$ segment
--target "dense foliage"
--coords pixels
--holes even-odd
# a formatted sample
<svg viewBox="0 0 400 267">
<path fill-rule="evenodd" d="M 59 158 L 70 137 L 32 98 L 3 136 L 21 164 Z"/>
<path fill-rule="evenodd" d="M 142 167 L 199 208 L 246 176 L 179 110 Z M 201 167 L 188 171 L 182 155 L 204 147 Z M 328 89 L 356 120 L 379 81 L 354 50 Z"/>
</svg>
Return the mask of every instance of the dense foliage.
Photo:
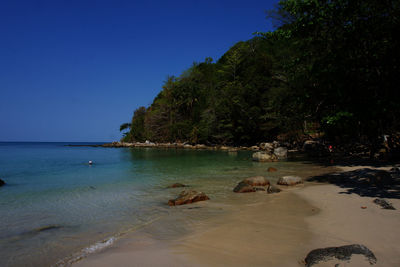
<svg viewBox="0 0 400 267">
<path fill-rule="evenodd" d="M 195 143 L 250 144 L 273 139 L 278 136 L 293 139 L 316 131 L 325 134 L 326 138 L 345 140 L 375 139 L 379 135 L 399 131 L 400 105 L 400 95 L 397 86 L 400 53 L 399 38 L 395 38 L 399 26 L 400 1 L 380 0 L 284 0 L 279 3 L 278 8 L 268 14 L 279 24 L 275 32 L 261 33 L 249 41 L 237 43 L 216 62 L 209 58 L 200 63 L 196 63 L 178 77 L 168 77 L 161 91 L 148 108 L 141 107 L 136 110 L 132 119 L 129 132 L 125 133 L 123 141 L 140 141 L 149 140 L 158 142 L 177 141 L 187 141 Z"/>
</svg>

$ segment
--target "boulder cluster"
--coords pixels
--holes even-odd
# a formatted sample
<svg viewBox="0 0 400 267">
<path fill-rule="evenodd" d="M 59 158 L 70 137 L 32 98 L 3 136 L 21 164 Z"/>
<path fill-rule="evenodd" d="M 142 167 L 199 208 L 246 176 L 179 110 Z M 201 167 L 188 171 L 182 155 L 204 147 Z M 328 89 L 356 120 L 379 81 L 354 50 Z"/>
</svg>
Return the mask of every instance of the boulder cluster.
<svg viewBox="0 0 400 267">
<path fill-rule="evenodd" d="M 281 191 L 279 187 L 272 185 L 268 179 L 262 176 L 253 176 L 255 177 L 250 177 L 243 180 L 239 182 L 233 190 L 233 192 L 238 193 L 246 193 L 260 191 L 265 191 L 270 194 L 271 193 L 277 193 Z M 283 176 L 278 180 L 277 185 L 288 186 L 292 186 L 303 183 L 302 179 L 297 176 Z M 277 171 L 274 167 L 273 170 Z"/>
</svg>

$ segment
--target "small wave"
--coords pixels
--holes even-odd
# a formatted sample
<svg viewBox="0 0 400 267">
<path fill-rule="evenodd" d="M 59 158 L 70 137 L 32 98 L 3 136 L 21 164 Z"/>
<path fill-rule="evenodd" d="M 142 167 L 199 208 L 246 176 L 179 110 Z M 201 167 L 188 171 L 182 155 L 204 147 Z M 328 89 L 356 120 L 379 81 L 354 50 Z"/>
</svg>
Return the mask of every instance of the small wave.
<svg viewBox="0 0 400 267">
<path fill-rule="evenodd" d="M 102 241 L 96 243 L 90 246 L 83 249 L 82 250 L 71 257 L 61 260 L 54 265 L 55 266 L 70 266 L 74 263 L 75 263 L 93 253 L 98 252 L 106 248 L 111 246 L 117 240 L 117 236 L 113 236 Z"/>
</svg>

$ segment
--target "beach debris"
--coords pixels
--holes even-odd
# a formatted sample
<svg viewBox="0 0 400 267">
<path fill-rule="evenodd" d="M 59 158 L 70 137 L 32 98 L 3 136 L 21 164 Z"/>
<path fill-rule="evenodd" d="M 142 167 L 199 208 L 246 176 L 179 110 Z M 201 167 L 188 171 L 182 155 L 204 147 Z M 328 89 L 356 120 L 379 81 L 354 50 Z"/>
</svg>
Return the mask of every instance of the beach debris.
<svg viewBox="0 0 400 267">
<path fill-rule="evenodd" d="M 352 245 L 348 245 L 337 247 L 329 247 L 320 249 L 316 249 L 309 252 L 305 259 L 306 267 L 310 267 L 322 261 L 327 262 L 335 259 L 349 262 L 353 254 L 357 254 L 364 255 L 369 264 L 372 265 L 376 264 L 377 260 L 373 252 L 363 245 L 354 244 Z"/>
<path fill-rule="evenodd" d="M 267 193 L 269 194 L 282 192 L 280 191 L 282 190 L 277 187 L 272 185 L 269 185 L 267 189 Z"/>
<path fill-rule="evenodd" d="M 284 176 L 280 178 L 277 183 L 279 185 L 285 185 L 290 186 L 303 183 L 301 177 L 297 176 Z"/>
<path fill-rule="evenodd" d="M 189 204 L 195 202 L 209 200 L 209 198 L 206 194 L 202 192 L 198 192 L 194 190 L 184 190 L 179 194 L 177 198 L 173 199 L 168 201 L 168 205 L 171 206 Z"/>
<path fill-rule="evenodd" d="M 268 186 L 270 184 L 269 180 L 262 176 L 256 176 L 252 177 L 249 177 L 243 180 L 243 182 L 248 184 L 252 186 Z"/>
<path fill-rule="evenodd" d="M 288 150 L 286 147 L 278 147 L 274 149 L 273 154 L 279 159 L 285 159 L 287 158 Z"/>
<path fill-rule="evenodd" d="M 367 209 L 367 207 L 365 206 L 361 206 L 361 209 Z"/>
<path fill-rule="evenodd" d="M 179 183 L 175 183 L 173 184 L 168 186 L 167 188 L 177 188 L 186 187 L 186 185 Z"/>
<path fill-rule="evenodd" d="M 378 198 L 372 201 L 374 202 L 374 203 L 380 206 L 384 209 L 396 210 L 391 203 L 389 203 L 383 199 Z"/>
<path fill-rule="evenodd" d="M 277 170 L 277 169 L 273 167 L 270 167 L 266 170 L 269 172 L 276 172 Z"/>
<path fill-rule="evenodd" d="M 0 179 L 0 187 L 5 185 L 6 184 L 4 180 Z"/>
<path fill-rule="evenodd" d="M 244 193 L 255 192 L 256 190 L 253 186 L 243 181 L 240 181 L 237 186 L 233 189 L 233 192 L 238 193 Z"/>
<path fill-rule="evenodd" d="M 252 154 L 252 159 L 253 161 L 264 162 L 270 162 L 277 161 L 277 157 L 273 154 L 270 154 L 266 152 L 256 152 Z"/>
<path fill-rule="evenodd" d="M 91 165 L 93 164 L 93 161 L 89 160 L 88 164 Z"/>
</svg>

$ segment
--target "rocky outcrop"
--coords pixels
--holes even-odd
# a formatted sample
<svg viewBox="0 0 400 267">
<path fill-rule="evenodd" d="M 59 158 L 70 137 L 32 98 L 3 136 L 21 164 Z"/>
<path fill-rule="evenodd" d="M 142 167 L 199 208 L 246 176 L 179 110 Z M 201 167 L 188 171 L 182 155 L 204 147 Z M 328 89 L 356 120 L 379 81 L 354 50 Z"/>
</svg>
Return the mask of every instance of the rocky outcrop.
<svg viewBox="0 0 400 267">
<path fill-rule="evenodd" d="M 1 178 L 0 181 L 0 187 L 5 185 L 5 183 Z"/>
<path fill-rule="evenodd" d="M 270 167 L 266 170 L 269 172 L 277 172 L 277 169 L 273 167 Z"/>
<path fill-rule="evenodd" d="M 373 201 L 373 202 L 378 205 L 382 207 L 384 209 L 396 210 L 391 203 L 389 203 L 383 199 L 378 198 Z"/>
<path fill-rule="evenodd" d="M 254 186 L 248 184 L 243 181 L 241 182 L 239 182 L 237 186 L 233 189 L 233 192 L 238 193 L 243 193 L 256 192 L 256 188 L 254 188 Z"/>
<path fill-rule="evenodd" d="M 264 152 L 254 152 L 252 156 L 253 161 L 264 162 L 270 162 L 277 161 L 277 157 L 273 154 L 271 154 Z"/>
<path fill-rule="evenodd" d="M 367 262 L 371 265 L 376 265 L 377 259 L 371 250 L 366 247 L 362 245 L 356 244 L 352 244 L 354 245 L 349 245 L 337 247 L 331 247 L 319 249 L 315 249 L 308 253 L 307 257 L 305 259 L 306 267 L 310 267 L 322 261 L 325 262 L 335 259 L 348 262 L 351 264 L 351 258 L 353 254 L 359 254 L 365 256 Z M 333 262 L 332 266 L 336 266 Z"/>
<path fill-rule="evenodd" d="M 168 186 L 167 188 L 177 188 L 186 187 L 186 185 L 179 183 L 175 183 L 173 184 Z"/>
<path fill-rule="evenodd" d="M 295 176 L 284 176 L 280 178 L 277 183 L 279 185 L 293 186 L 294 185 L 303 183 L 301 177 Z"/>
<path fill-rule="evenodd" d="M 254 186 L 268 186 L 270 184 L 269 180 L 262 176 L 253 176 L 255 177 L 250 177 L 243 180 L 243 182 L 249 185 Z"/>
<path fill-rule="evenodd" d="M 179 194 L 177 198 L 173 199 L 168 201 L 168 205 L 171 206 L 188 204 L 196 202 L 201 201 L 209 200 L 209 198 L 206 194 L 202 192 L 198 192 L 194 190 L 184 190 Z"/>
<path fill-rule="evenodd" d="M 273 154 L 279 159 L 287 159 L 288 155 L 288 149 L 285 147 L 277 147 L 276 149 L 275 147 Z"/>
</svg>

